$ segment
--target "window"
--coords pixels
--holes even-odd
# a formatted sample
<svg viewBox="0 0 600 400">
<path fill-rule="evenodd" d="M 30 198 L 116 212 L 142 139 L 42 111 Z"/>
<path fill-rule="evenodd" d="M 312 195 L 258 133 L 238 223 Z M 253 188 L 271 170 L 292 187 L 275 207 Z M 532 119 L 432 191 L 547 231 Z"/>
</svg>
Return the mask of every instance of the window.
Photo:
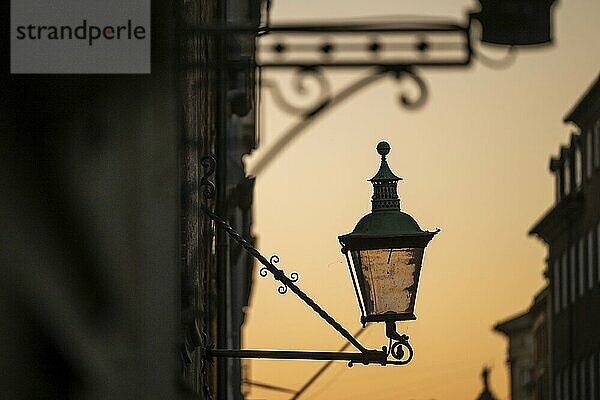
<svg viewBox="0 0 600 400">
<path fill-rule="evenodd" d="M 555 192 L 556 202 L 559 202 L 563 196 L 563 182 L 562 178 L 563 170 L 563 163 L 562 159 L 551 158 L 549 167 L 550 171 L 554 174 L 555 184 Z M 562 150 L 561 153 L 562 155 Z"/>
<path fill-rule="evenodd" d="M 576 298 L 576 268 L 577 268 L 575 260 L 575 244 L 571 244 L 569 251 L 569 264 L 568 268 L 570 272 L 570 299 L 571 303 L 574 303 Z"/>
<path fill-rule="evenodd" d="M 585 137 L 585 162 L 586 178 L 589 179 L 591 178 L 593 166 L 593 146 L 592 137 L 593 133 L 591 129 L 586 132 Z"/>
<path fill-rule="evenodd" d="M 559 312 L 561 303 L 560 290 L 560 261 L 558 257 L 554 262 L 554 274 L 553 279 L 554 301 L 554 312 L 557 313 Z"/>
<path fill-rule="evenodd" d="M 578 255 L 577 253 L 578 261 L 578 270 L 579 296 L 583 296 L 585 289 L 585 284 L 584 275 L 585 271 L 584 254 L 584 239 L 582 236 L 578 242 Z"/>
<path fill-rule="evenodd" d="M 582 161 L 582 156 L 581 149 L 578 145 L 575 149 L 573 170 L 574 174 L 574 187 L 576 191 L 581 187 L 583 174 Z"/>
<path fill-rule="evenodd" d="M 563 173 L 564 195 L 566 196 L 570 193 L 571 185 L 571 175 L 570 162 L 568 157 L 567 157 L 564 162 Z"/>
<path fill-rule="evenodd" d="M 590 230 L 587 235 L 587 254 L 588 286 L 589 289 L 593 288 L 594 284 L 593 275 L 593 230 Z"/>
<path fill-rule="evenodd" d="M 561 307 L 562 309 L 566 308 L 568 300 L 568 289 L 567 282 L 568 278 L 567 273 L 567 252 L 566 250 L 562 253 L 561 262 Z"/>
</svg>

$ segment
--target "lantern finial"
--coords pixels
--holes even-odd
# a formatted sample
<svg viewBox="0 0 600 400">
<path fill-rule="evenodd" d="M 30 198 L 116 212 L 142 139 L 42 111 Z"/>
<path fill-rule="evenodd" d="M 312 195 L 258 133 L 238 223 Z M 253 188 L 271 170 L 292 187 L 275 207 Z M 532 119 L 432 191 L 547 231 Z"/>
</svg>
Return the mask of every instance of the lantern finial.
<svg viewBox="0 0 600 400">
<path fill-rule="evenodd" d="M 391 148 L 388 142 L 383 141 L 378 143 L 377 148 L 378 155 L 381 155 L 381 163 L 378 171 L 374 177 L 369 180 L 373 185 L 372 208 L 372 212 L 379 211 L 400 210 L 400 203 L 397 191 L 397 182 L 402 179 L 394 174 L 391 170 L 386 160 L 386 157 L 389 153 Z"/>
<path fill-rule="evenodd" d="M 391 148 L 389 144 L 390 143 L 384 142 L 386 141 L 382 141 L 378 143 L 377 148 L 377 153 L 381 155 L 384 160 L 388 153 L 389 154 Z"/>
</svg>

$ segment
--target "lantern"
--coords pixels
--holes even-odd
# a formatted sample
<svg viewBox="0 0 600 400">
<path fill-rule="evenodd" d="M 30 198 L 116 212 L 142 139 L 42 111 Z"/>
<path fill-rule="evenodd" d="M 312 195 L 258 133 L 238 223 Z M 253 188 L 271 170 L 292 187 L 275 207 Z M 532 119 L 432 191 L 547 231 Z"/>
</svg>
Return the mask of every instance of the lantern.
<svg viewBox="0 0 600 400">
<path fill-rule="evenodd" d="M 381 157 L 381 165 L 375 176 L 369 180 L 373 184 L 372 212 L 361 218 L 351 233 L 339 236 L 339 240 L 348 263 L 362 315 L 361 322 L 391 322 L 416 319 L 414 312 L 418 284 L 425 247 L 438 231 L 432 232 L 422 230 L 414 219 L 408 214 L 401 211 L 399 198 L 397 192 L 397 184 L 400 178 L 393 174 L 388 165 L 386 158 L 390 150 L 389 144 L 381 141 L 377 146 L 377 150 Z"/>
<path fill-rule="evenodd" d="M 480 21 L 482 30 L 481 42 L 490 44 L 520 46 L 518 45 L 536 45 L 550 43 L 552 39 L 552 21 L 551 10 L 554 0 L 479 0 L 481 7 L 481 11 L 471 15 L 476 19 Z"/>
</svg>

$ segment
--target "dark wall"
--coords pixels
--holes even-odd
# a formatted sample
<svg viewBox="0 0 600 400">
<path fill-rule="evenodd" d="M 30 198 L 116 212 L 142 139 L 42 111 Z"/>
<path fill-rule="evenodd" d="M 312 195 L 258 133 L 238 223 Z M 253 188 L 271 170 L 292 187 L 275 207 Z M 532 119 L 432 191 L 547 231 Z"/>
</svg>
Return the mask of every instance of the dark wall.
<svg viewBox="0 0 600 400">
<path fill-rule="evenodd" d="M 181 203 L 181 307 L 183 348 L 181 354 L 185 384 L 191 391 L 205 395 L 209 393 L 216 394 L 216 379 L 213 366 L 201 358 L 198 348 L 215 344 L 216 316 L 216 257 L 213 244 L 214 230 L 211 222 L 198 209 L 198 202 L 208 202 L 214 208 L 214 200 L 207 199 L 202 195 L 204 188 L 199 187 L 200 179 L 209 171 L 201 166 L 202 157 L 215 154 L 217 99 L 216 71 L 212 69 L 194 67 L 193 64 L 215 58 L 215 47 L 214 38 L 200 35 L 182 36 L 181 47 L 182 57 L 180 90 L 182 98 L 182 113 L 183 117 L 182 134 L 183 138 L 180 176 L 182 192 Z M 182 14 L 182 23 L 188 26 L 196 26 L 209 22 L 214 22 L 217 6 L 216 1 L 202 1 L 196 0 L 183 3 Z M 214 182 L 214 174 L 208 178 Z"/>
<path fill-rule="evenodd" d="M 0 168 L 0 344 L 0 398 L 20 399 L 83 398 L 114 399 L 162 399 L 182 397 L 180 349 L 181 342 L 179 288 L 181 278 L 179 260 L 179 155 L 182 108 L 178 102 L 177 47 L 178 4 L 172 1 L 152 1 L 152 75 L 8 75 L 9 55 L 4 51 L 1 83 Z"/>
</svg>

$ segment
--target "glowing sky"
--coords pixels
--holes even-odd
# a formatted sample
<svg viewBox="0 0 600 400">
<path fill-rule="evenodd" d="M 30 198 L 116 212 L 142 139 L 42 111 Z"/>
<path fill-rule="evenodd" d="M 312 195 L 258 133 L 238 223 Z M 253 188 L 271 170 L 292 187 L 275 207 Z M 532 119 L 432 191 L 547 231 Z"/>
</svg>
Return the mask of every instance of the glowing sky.
<svg viewBox="0 0 600 400">
<path fill-rule="evenodd" d="M 484 363 L 492 367 L 491 386 L 498 399 L 507 399 L 506 339 L 490 330 L 495 322 L 528 308 L 535 292 L 543 286 L 545 247 L 526 232 L 553 203 L 553 181 L 547 169 L 549 157 L 556 154 L 573 129 L 561 120 L 597 76 L 600 63 L 600 2 L 592 0 L 562 1 L 555 6 L 555 44 L 551 47 L 520 52 L 515 64 L 504 70 L 492 70 L 475 61 L 470 69 L 422 71 L 431 93 L 427 104 L 418 111 L 408 111 L 398 106 L 398 94 L 414 87 L 385 78 L 332 110 L 287 147 L 280 157 L 257 177 L 254 204 L 256 233 L 260 250 L 266 255 L 279 254 L 281 269 L 300 272 L 299 285 L 352 332 L 359 328 L 359 310 L 336 236 L 350 231 L 358 219 L 370 210 L 371 185 L 365 181 L 377 171 L 376 143 L 383 138 L 393 146 L 388 161 L 394 173 L 405 178 L 399 187 L 402 208 L 414 216 L 424 229 L 443 229 L 427 248 L 416 307 L 417 321 L 399 325 L 409 335 L 416 354 L 412 363 L 404 367 L 355 366 L 351 369 L 338 362 L 306 394 L 303 399 L 427 399 L 454 400 L 473 399 L 481 392 L 480 372 Z M 256 275 L 245 332 L 245 348 L 336 350 L 345 341 L 292 294 L 278 295 L 275 281 Z M 272 9 L 273 21 L 393 16 L 414 14 L 462 17 L 473 4 L 464 0 L 410 1 L 376 1 L 275 0 Z M 246 363 L 250 379 L 297 389 L 322 365 L 318 362 L 254 361 Z M 296 119 L 279 111 L 265 91 L 261 120 L 260 148 L 248 161 L 249 167 Z M 386 344 L 383 325 L 372 324 L 361 340 L 374 349 Z M 248 399 L 286 399 L 290 396 L 253 387 Z M 343 87 L 361 72 L 334 74 L 333 89 Z M 269 75 L 285 85 L 290 74 Z M 492 56 L 502 55 L 494 49 L 482 49 Z"/>
</svg>

